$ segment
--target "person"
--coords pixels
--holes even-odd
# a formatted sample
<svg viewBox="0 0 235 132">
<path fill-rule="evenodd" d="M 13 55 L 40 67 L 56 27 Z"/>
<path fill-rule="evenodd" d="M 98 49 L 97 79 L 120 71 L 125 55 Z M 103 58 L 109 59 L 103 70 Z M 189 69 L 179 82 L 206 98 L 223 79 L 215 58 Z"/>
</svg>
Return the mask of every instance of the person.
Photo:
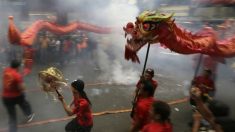
<svg viewBox="0 0 235 132">
<path fill-rule="evenodd" d="M 193 120 L 194 120 L 192 128 L 192 132 L 198 132 L 199 128 L 200 128 L 200 124 L 203 119 L 205 119 L 213 129 L 217 132 L 223 132 L 223 130 L 220 124 L 216 123 L 216 119 L 212 112 L 211 111 L 201 97 L 202 93 L 199 87 L 193 87 L 190 91 L 191 97 L 195 102 L 196 108 L 193 114 Z"/>
<path fill-rule="evenodd" d="M 67 63 L 65 62 L 69 62 L 69 60 L 71 53 L 73 43 L 72 42 L 70 38 L 71 37 L 65 37 L 65 38 L 64 42 L 63 40 L 61 45 L 62 47 L 61 64 L 63 65 Z"/>
<path fill-rule="evenodd" d="M 209 69 L 204 69 L 203 74 L 199 76 L 195 77 L 192 83 L 194 87 L 196 87 L 200 89 L 202 98 L 203 98 L 204 102 L 209 101 L 210 98 L 211 100 L 211 97 L 214 97 L 215 93 L 216 90 L 214 81 L 211 79 L 212 73 L 213 72 Z"/>
<path fill-rule="evenodd" d="M 71 88 L 73 95 L 73 100 L 70 106 L 67 106 L 63 96 L 61 95 L 58 96 L 59 100 L 62 102 L 63 106 L 64 109 L 69 116 L 76 115 L 76 118 L 75 118 L 67 124 L 65 128 L 66 132 L 90 132 L 92 128 L 93 124 L 93 118 L 90 105 L 91 105 L 91 103 L 86 94 L 84 90 L 84 82 L 81 80 L 76 80 L 71 83 Z"/>
<path fill-rule="evenodd" d="M 170 107 L 166 102 L 160 101 L 154 101 L 151 108 L 150 115 L 150 116 L 152 120 L 149 124 L 145 125 L 141 132 L 171 132 L 173 131 L 172 124 L 170 122 L 170 115 L 171 111 Z"/>
<path fill-rule="evenodd" d="M 10 67 L 5 68 L 3 72 L 3 83 L 2 81 L 3 87 L 2 97 L 3 103 L 8 113 L 9 119 L 9 131 L 12 132 L 16 132 L 17 130 L 17 123 L 16 110 L 15 106 L 18 105 L 19 105 L 26 117 L 26 123 L 31 122 L 34 116 L 34 114 L 29 103 L 25 98 L 25 94 L 24 93 L 25 87 L 23 83 L 23 79 L 21 73 L 20 75 L 19 70 L 21 63 L 21 62 L 17 60 L 12 60 L 10 66 Z"/>
<path fill-rule="evenodd" d="M 43 64 L 47 62 L 48 58 L 47 60 L 48 54 L 48 50 L 47 52 L 48 48 L 48 44 L 50 43 L 50 40 L 48 36 L 46 35 L 43 36 L 39 38 L 40 46 L 40 60 L 42 64 L 43 62 Z"/>
<path fill-rule="evenodd" d="M 131 132 L 137 132 L 142 129 L 144 125 L 145 125 L 150 121 L 149 114 L 150 108 L 154 100 L 155 99 L 151 96 L 154 90 L 152 83 L 148 80 L 145 80 L 140 83 L 140 89 L 139 94 L 140 96 L 138 100 L 134 109 L 134 113 L 132 123 Z"/>
<path fill-rule="evenodd" d="M 200 91 L 200 99 L 203 101 L 204 105 L 207 105 L 213 98 L 215 94 L 216 88 L 215 90 L 215 85 L 213 79 L 211 78 L 212 76 L 212 71 L 210 69 L 204 68 L 203 73 L 203 74 L 198 76 L 194 78 L 192 82 L 192 86 L 190 90 L 190 93 L 191 93 L 192 90 L 196 88 Z M 197 106 L 197 103 L 194 96 L 193 95 L 195 94 L 190 94 L 190 99 L 190 103 L 192 106 L 194 113 L 193 111 L 193 120 L 192 122 L 194 126 L 198 126 L 197 127 L 192 127 L 195 128 L 201 127 L 200 126 L 201 123 L 203 126 L 207 126 L 209 125 L 207 120 L 206 120 L 203 118 L 198 124 L 198 120 L 194 120 L 199 118 L 194 118 L 195 117 L 199 117 L 197 116 L 198 110 L 196 109 L 200 108 L 199 109 L 201 108 Z M 197 93 L 199 93 L 198 91 Z M 191 125 L 191 122 L 190 123 Z"/>
<path fill-rule="evenodd" d="M 134 93 L 134 97 L 132 102 L 133 106 L 131 114 L 130 115 L 132 119 L 134 115 L 134 108 L 136 105 L 139 99 L 140 97 L 141 99 L 141 94 L 139 94 L 140 90 L 142 86 L 143 81 L 149 81 L 153 87 L 151 88 L 153 88 L 152 93 L 149 94 L 150 97 L 153 97 L 156 89 L 158 85 L 157 81 L 153 79 L 154 75 L 154 70 L 150 68 L 147 68 L 144 73 L 144 75 L 140 77 L 140 79 L 136 85 L 136 88 Z"/>
<path fill-rule="evenodd" d="M 141 77 L 137 84 L 136 83 L 136 87 L 135 94 L 138 94 L 138 91 L 141 86 L 141 81 L 146 80 L 150 81 L 152 83 L 153 87 L 153 92 L 149 95 L 153 97 L 156 89 L 158 85 L 158 82 L 157 81 L 153 79 L 154 75 L 154 70 L 150 68 L 147 68 L 145 71 L 143 76 L 141 76 Z"/>
</svg>

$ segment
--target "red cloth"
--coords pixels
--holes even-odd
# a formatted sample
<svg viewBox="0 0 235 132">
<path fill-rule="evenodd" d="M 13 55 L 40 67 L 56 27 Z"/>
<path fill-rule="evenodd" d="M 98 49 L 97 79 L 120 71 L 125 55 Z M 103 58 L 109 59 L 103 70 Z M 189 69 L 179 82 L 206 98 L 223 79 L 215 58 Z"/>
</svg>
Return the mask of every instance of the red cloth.
<svg viewBox="0 0 235 132">
<path fill-rule="evenodd" d="M 153 94 L 152 95 L 153 97 L 156 89 L 157 89 L 158 83 L 157 81 L 152 79 L 151 82 L 153 86 L 154 90 Z M 136 88 L 139 89 L 140 87 L 141 82 L 140 79 L 136 85 Z"/>
<path fill-rule="evenodd" d="M 215 87 L 214 82 L 213 80 L 207 77 L 203 76 L 199 76 L 194 79 L 195 83 L 194 81 L 195 84 L 194 85 L 200 89 L 202 93 L 203 94 L 207 94 L 211 91 L 215 91 Z M 205 86 L 209 87 L 211 89 L 206 88 Z"/>
<path fill-rule="evenodd" d="M 79 125 L 84 126 L 89 126 L 93 125 L 93 118 L 92 113 L 90 107 L 90 105 L 86 99 L 74 99 L 74 106 L 75 106 L 73 110 L 73 113 L 76 114 L 77 118 L 77 121 Z"/>
<path fill-rule="evenodd" d="M 169 123 L 165 123 L 154 122 L 150 123 L 144 126 L 144 127 L 141 132 L 173 132 L 173 129 L 171 124 Z"/>
<path fill-rule="evenodd" d="M 13 20 L 13 16 L 10 16 L 9 18 L 9 22 L 8 35 L 8 39 L 11 44 L 16 44 L 21 45 L 19 44 L 20 40 L 20 36 L 21 34 L 18 29 L 14 24 Z"/>
<path fill-rule="evenodd" d="M 83 30 L 101 34 L 108 34 L 112 32 L 112 29 L 107 27 L 101 27 L 97 26 L 87 23 L 80 22 L 76 21 L 77 22 L 72 22 L 64 26 L 59 25 L 53 22 L 48 21 L 40 20 L 35 21 L 32 25 L 29 25 L 25 31 L 21 33 L 18 30 L 14 24 L 13 18 L 9 18 L 9 27 L 8 32 L 9 42 L 14 43 L 25 46 L 31 46 L 36 38 L 38 33 L 41 29 L 45 29 L 48 30 L 53 33 L 58 34 L 65 34 L 78 30 Z"/>
<path fill-rule="evenodd" d="M 21 74 L 18 73 L 16 69 L 10 68 L 6 68 L 3 72 L 3 91 L 2 96 L 5 97 L 16 97 L 21 95 L 22 93 L 20 89 L 19 90 L 19 85 L 23 83 L 23 79 L 21 75 Z"/>
<path fill-rule="evenodd" d="M 23 75 L 25 76 L 29 74 L 30 73 L 31 73 L 33 63 L 34 49 L 30 47 L 24 47 L 24 52 L 23 56 L 24 60 L 24 68 Z"/>
<path fill-rule="evenodd" d="M 153 97 L 150 97 L 146 98 L 139 98 L 139 99 L 135 108 L 135 113 L 133 119 L 133 125 L 134 125 L 138 122 L 140 122 L 140 129 L 142 129 L 144 125 L 145 125 L 150 122 L 149 112 L 152 104 L 154 100 L 154 98 Z"/>
</svg>

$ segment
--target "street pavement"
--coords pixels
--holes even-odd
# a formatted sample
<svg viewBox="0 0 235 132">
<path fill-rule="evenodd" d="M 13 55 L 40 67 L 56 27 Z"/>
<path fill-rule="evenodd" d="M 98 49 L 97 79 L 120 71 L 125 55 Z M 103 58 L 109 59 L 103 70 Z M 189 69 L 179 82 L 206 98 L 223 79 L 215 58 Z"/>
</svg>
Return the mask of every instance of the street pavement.
<svg viewBox="0 0 235 132">
<path fill-rule="evenodd" d="M 131 101 L 133 97 L 133 92 L 135 88 L 135 84 L 122 84 L 111 82 L 107 80 L 98 79 L 103 71 L 95 69 L 93 65 L 88 65 L 84 66 L 83 62 L 77 61 L 79 62 L 70 63 L 63 67 L 57 66 L 62 71 L 69 82 L 77 78 L 82 78 L 86 84 L 85 92 L 86 91 L 92 103 L 92 110 L 95 115 L 94 120 L 93 132 L 128 132 L 131 125 L 130 111 L 131 107 Z M 31 74 L 25 77 L 25 81 L 27 88 L 26 96 L 31 105 L 33 110 L 36 114 L 34 120 L 29 124 L 22 124 L 24 117 L 18 106 L 17 108 L 18 122 L 20 126 L 19 132 L 64 132 L 65 125 L 72 119 L 67 117 L 60 102 L 54 101 L 52 96 L 46 96 L 46 93 L 41 90 L 38 81 L 38 71 L 53 65 L 43 65 L 35 64 L 35 65 Z M 159 67 L 154 78 L 158 80 L 159 85 L 156 91 L 155 98 L 169 102 L 184 98 L 186 97 L 184 85 L 185 80 L 191 80 L 191 73 L 184 74 L 184 68 L 173 70 L 174 66 L 173 66 L 169 68 L 169 71 L 163 67 Z M 216 98 L 225 102 L 231 107 L 231 112 L 230 116 L 234 119 L 235 112 L 235 107 L 233 101 L 235 98 L 233 95 L 234 91 L 233 87 L 234 83 L 230 80 L 231 78 L 230 71 L 223 67 L 220 71 L 224 75 L 218 77 L 217 85 L 218 87 Z M 192 112 L 189 102 L 185 101 L 177 104 L 171 105 L 172 115 L 171 113 L 171 118 L 174 128 L 174 132 L 189 132 L 190 130 L 188 124 L 191 120 L 191 116 Z M 0 104 L 0 132 L 5 132 L 7 129 L 7 114 L 1 102 Z M 67 87 L 63 87 L 62 92 L 68 104 L 72 99 L 72 95 L 70 89 Z M 106 114 L 105 111 L 110 111 L 115 113 Z M 171 70 L 176 72 L 168 72 Z M 99 112 L 104 112 L 103 114 Z"/>
</svg>

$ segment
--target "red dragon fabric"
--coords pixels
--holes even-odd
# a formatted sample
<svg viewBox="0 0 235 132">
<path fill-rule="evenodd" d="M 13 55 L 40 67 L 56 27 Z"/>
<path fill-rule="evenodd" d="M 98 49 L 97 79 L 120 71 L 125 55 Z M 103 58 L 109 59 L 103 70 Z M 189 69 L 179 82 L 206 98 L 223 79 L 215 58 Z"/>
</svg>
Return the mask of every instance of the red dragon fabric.
<svg viewBox="0 0 235 132">
<path fill-rule="evenodd" d="M 13 18 L 12 16 L 9 17 L 9 21 L 8 36 L 9 41 L 11 44 L 15 44 L 19 43 L 20 39 L 20 33 L 16 26 L 14 25 Z"/>
<path fill-rule="evenodd" d="M 101 27 L 86 23 L 80 22 L 73 22 L 65 26 L 63 26 L 59 25 L 54 22 L 51 22 L 43 20 L 38 20 L 35 22 L 24 31 L 25 32 L 20 33 L 18 29 L 16 27 L 13 20 L 13 16 L 9 17 L 9 21 L 8 38 L 10 43 L 13 44 L 23 46 L 27 48 L 24 48 L 25 52 L 24 53 L 24 60 L 26 68 L 25 71 L 27 71 L 27 73 L 29 73 L 33 63 L 33 51 L 31 46 L 33 45 L 34 41 L 37 36 L 37 34 L 40 30 L 45 29 L 53 33 L 61 35 L 65 34 L 78 30 L 85 30 L 91 32 L 102 34 L 107 34 L 112 32 L 111 29 L 112 28 L 105 27 Z"/>
<path fill-rule="evenodd" d="M 192 54 L 199 53 L 206 54 L 211 56 L 226 57 L 231 57 L 235 56 L 235 36 L 225 40 L 218 40 L 216 31 L 209 27 L 204 28 L 200 31 L 194 34 L 181 28 L 177 26 L 172 18 L 173 14 L 163 14 L 149 11 L 145 11 L 139 15 L 136 20 L 135 24 L 130 22 L 123 28 L 125 32 L 125 36 L 128 36 L 125 53 L 125 58 L 134 62 L 139 62 L 139 59 L 137 55 L 137 51 L 141 49 L 145 44 L 156 44 L 160 43 L 163 46 L 175 52 L 182 54 Z"/>
</svg>

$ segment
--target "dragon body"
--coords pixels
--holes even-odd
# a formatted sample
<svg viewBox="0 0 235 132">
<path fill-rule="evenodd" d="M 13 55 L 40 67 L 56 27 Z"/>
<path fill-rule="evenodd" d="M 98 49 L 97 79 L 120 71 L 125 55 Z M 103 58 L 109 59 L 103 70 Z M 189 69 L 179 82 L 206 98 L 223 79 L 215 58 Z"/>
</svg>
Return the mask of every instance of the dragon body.
<svg viewBox="0 0 235 132">
<path fill-rule="evenodd" d="M 56 24 L 58 23 L 42 20 L 38 20 L 36 21 L 31 25 L 23 32 L 21 33 L 16 27 L 13 20 L 13 17 L 9 17 L 9 21 L 8 38 L 10 43 L 12 44 L 19 45 L 24 47 L 24 56 L 25 71 L 27 75 L 29 73 L 33 63 L 33 51 L 32 46 L 39 31 L 43 29 L 47 30 L 55 34 L 62 35 L 78 30 L 83 30 L 96 33 L 103 34 L 107 34 L 112 32 L 111 29 L 112 28 L 96 26 L 88 23 L 78 22 L 73 22 L 67 25 L 63 26 Z"/>
<path fill-rule="evenodd" d="M 134 62 L 139 62 L 139 59 L 137 55 L 137 51 L 141 49 L 144 45 L 149 44 L 155 44 L 160 43 L 164 47 L 168 48 L 172 51 L 182 54 L 192 54 L 199 53 L 206 54 L 212 56 L 227 57 L 231 57 L 235 56 L 235 36 L 225 40 L 218 40 L 216 31 L 210 27 L 206 27 L 194 34 L 181 28 L 175 24 L 174 19 L 172 19 L 173 14 L 168 15 L 149 11 L 145 11 L 139 15 L 136 20 L 135 24 L 130 22 L 123 28 L 125 32 L 125 37 L 127 37 L 127 42 L 125 52 L 125 58 Z"/>
</svg>

